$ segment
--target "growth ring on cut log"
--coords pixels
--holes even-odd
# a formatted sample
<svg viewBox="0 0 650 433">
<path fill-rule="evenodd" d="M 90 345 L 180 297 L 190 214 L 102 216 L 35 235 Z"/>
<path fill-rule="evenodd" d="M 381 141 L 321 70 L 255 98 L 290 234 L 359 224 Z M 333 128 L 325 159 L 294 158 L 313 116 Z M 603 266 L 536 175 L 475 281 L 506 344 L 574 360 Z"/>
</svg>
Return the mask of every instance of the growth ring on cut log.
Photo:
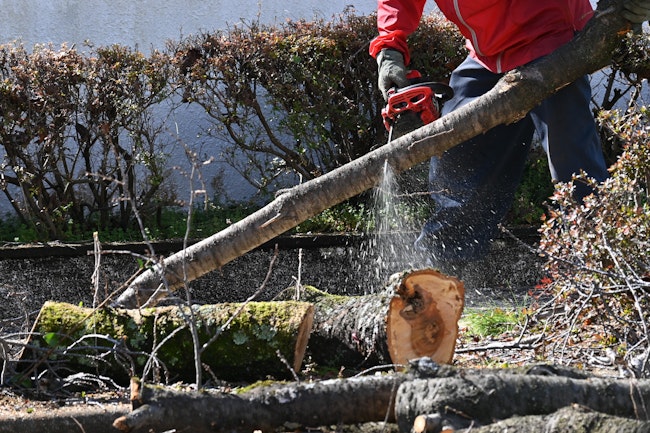
<svg viewBox="0 0 650 433">
<path fill-rule="evenodd" d="M 426 356 L 439 363 L 450 363 L 453 358 L 458 330 L 458 323 L 464 307 L 464 284 L 454 277 L 447 276 L 433 269 L 423 269 L 394 276 L 393 286 L 396 296 L 391 300 L 387 322 L 387 344 L 392 361 L 396 364 L 407 364 L 408 360 Z"/>
</svg>

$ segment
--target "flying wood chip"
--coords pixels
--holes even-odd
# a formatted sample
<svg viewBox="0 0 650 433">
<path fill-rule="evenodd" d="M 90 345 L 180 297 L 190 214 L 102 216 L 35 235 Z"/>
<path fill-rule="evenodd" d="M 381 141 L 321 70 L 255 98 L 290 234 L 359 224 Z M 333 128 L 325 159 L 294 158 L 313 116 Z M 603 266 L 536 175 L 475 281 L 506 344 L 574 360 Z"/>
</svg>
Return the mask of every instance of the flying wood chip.
<svg viewBox="0 0 650 433">
<path fill-rule="evenodd" d="M 423 269 L 395 276 L 393 284 L 395 295 L 391 301 L 387 321 L 387 345 L 393 363 L 406 365 L 408 360 L 426 356 L 439 363 L 450 363 L 453 358 L 458 330 L 458 323 L 464 307 L 464 295 L 465 291 L 463 283 L 454 277 L 447 276 L 433 269 Z"/>
</svg>

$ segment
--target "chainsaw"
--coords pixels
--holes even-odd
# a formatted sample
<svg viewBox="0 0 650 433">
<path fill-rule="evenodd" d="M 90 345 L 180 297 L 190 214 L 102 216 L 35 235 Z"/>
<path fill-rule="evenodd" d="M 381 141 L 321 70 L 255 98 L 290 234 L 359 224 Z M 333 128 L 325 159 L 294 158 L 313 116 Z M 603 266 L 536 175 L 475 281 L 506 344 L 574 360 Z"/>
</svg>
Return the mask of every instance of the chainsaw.
<svg viewBox="0 0 650 433">
<path fill-rule="evenodd" d="M 418 71 L 410 71 L 407 77 L 411 84 L 402 88 L 389 89 L 387 105 L 381 111 L 383 122 L 389 134 L 388 143 L 397 138 L 434 121 L 439 118 L 443 103 L 453 97 L 453 89 L 444 83 L 430 81 L 422 76 Z"/>
</svg>

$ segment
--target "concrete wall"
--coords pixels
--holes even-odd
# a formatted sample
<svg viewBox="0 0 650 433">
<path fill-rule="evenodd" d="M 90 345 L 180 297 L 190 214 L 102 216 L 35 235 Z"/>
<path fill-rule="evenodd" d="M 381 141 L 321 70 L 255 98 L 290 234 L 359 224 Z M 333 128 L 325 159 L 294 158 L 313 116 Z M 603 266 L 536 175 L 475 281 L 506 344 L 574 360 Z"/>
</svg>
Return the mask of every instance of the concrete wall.
<svg viewBox="0 0 650 433">
<path fill-rule="evenodd" d="M 369 14 L 376 8 L 376 2 L 369 0 L 353 2 L 349 0 L 330 0 L 326 1 L 306 0 L 107 0 L 0 0 L 0 9 L 2 13 L 2 25 L 0 29 L 0 44 L 20 38 L 27 47 L 37 43 L 73 43 L 80 44 L 87 39 L 97 45 L 103 45 L 117 43 L 139 48 L 145 52 L 152 47 L 161 47 L 167 39 L 178 39 L 182 35 L 225 28 L 242 20 L 252 21 L 258 18 L 265 23 L 283 22 L 287 19 L 310 19 L 315 17 L 328 18 L 343 11 L 348 5 L 352 5 L 360 13 Z"/>
<path fill-rule="evenodd" d="M 226 28 L 235 24 L 258 20 L 265 24 L 282 23 L 289 19 L 295 20 L 319 18 L 328 19 L 351 7 L 359 14 L 370 14 L 376 10 L 376 0 L 353 1 L 349 0 L 116 0 L 0 0 L 2 23 L 0 27 L 0 44 L 20 40 L 28 49 L 37 44 L 52 44 L 57 47 L 64 43 L 69 46 L 75 44 L 81 50 L 86 39 L 96 46 L 119 44 L 136 48 L 146 53 L 164 47 L 167 40 L 178 40 L 185 36 Z M 191 144 L 202 155 L 215 157 L 215 162 L 206 168 L 203 174 L 208 184 L 212 177 L 223 171 L 229 198 L 246 199 L 255 191 L 219 157 L 219 149 L 227 144 L 201 138 L 202 125 L 196 121 L 204 116 L 198 107 L 185 107 L 176 112 L 167 122 L 166 129 L 170 131 L 170 145 L 180 142 Z M 184 165 L 185 158 L 183 149 L 179 148 L 174 152 L 172 165 Z M 179 192 L 190 191 L 187 182 L 179 175 L 176 181 Z M 9 210 L 8 204 L 0 196 L 0 212 Z M 432 0 L 426 11 L 434 10 L 435 4 Z M 178 134 L 178 140 L 171 137 Z"/>
</svg>

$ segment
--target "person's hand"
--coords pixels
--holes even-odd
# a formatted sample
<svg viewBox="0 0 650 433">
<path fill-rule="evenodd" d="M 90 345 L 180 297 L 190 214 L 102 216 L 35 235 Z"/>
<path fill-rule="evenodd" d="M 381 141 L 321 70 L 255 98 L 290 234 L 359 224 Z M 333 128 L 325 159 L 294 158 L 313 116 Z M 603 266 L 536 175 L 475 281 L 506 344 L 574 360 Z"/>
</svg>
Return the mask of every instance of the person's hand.
<svg viewBox="0 0 650 433">
<path fill-rule="evenodd" d="M 410 84 L 407 78 L 407 71 L 404 62 L 404 56 L 399 51 L 392 49 L 384 49 L 377 55 L 378 71 L 378 85 L 379 89 L 382 93 L 385 100 L 388 101 L 388 91 L 394 87 L 404 87 Z"/>
<path fill-rule="evenodd" d="M 646 21 L 650 18 L 650 0 L 626 0 L 623 4 L 623 9 L 620 14 L 626 19 L 631 22 L 635 24 L 640 24 Z"/>
</svg>

